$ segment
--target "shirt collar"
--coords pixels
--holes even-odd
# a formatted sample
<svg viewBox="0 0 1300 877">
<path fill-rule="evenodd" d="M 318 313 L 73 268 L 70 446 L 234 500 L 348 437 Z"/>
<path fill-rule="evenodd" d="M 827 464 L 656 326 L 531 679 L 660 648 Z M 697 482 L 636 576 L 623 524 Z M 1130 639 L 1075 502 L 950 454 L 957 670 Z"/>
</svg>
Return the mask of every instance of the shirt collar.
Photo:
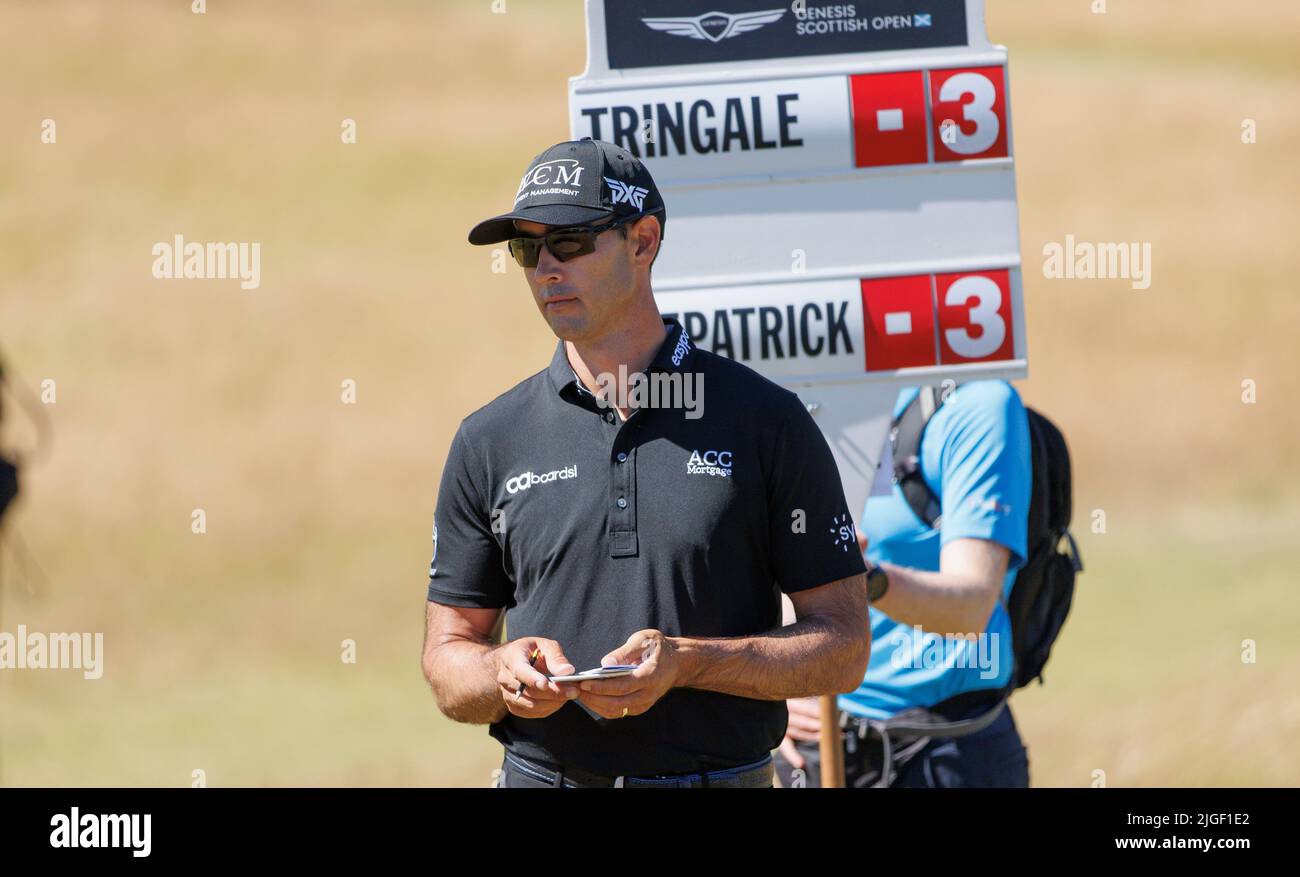
<svg viewBox="0 0 1300 877">
<path fill-rule="evenodd" d="M 662 321 L 667 329 L 666 337 L 647 368 L 647 372 L 685 372 L 690 370 L 695 345 L 691 341 L 678 320 L 672 317 L 663 317 Z M 548 371 L 551 381 L 557 393 L 563 395 L 580 391 L 591 395 L 581 383 L 566 356 L 565 341 L 559 340 Z"/>
</svg>

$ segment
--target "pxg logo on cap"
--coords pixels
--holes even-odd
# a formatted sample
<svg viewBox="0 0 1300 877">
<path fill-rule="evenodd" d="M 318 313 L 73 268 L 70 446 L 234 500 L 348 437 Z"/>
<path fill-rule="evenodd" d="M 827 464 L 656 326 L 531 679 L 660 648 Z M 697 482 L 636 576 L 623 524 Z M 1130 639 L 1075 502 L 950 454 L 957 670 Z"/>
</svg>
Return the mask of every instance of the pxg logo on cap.
<svg viewBox="0 0 1300 877">
<path fill-rule="evenodd" d="M 556 144 L 535 157 L 520 181 L 512 211 L 480 222 L 469 233 L 469 242 L 478 245 L 500 242 L 516 236 L 513 220 L 525 220 L 558 227 L 579 225 L 631 215 L 657 212 L 662 231 L 666 221 L 666 212 L 662 197 L 649 172 L 638 158 L 611 143 L 585 138 Z"/>
</svg>

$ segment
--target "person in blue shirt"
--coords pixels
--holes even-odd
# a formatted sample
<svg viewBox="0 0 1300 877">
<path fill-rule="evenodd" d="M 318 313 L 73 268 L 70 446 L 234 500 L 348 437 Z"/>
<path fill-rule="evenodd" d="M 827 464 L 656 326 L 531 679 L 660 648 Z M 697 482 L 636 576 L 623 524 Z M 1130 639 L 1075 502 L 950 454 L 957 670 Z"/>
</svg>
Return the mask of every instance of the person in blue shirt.
<svg viewBox="0 0 1300 877">
<path fill-rule="evenodd" d="M 964 383 L 948 391 L 928 422 L 919 449 L 921 474 L 939 503 L 941 516 L 931 528 L 914 513 L 893 478 L 893 461 L 887 450 L 862 516 L 859 539 L 869 562 L 884 571 L 872 575 L 871 656 L 865 677 L 856 691 L 838 698 L 845 751 L 846 786 L 943 787 L 1027 787 L 1028 759 L 1008 705 L 996 709 L 1013 674 L 1012 638 L 1005 604 L 1018 569 L 1025 562 L 1031 479 L 1031 452 L 1027 415 L 1017 392 L 1006 381 L 984 380 Z M 784 787 L 817 785 L 819 713 L 815 697 L 787 701 L 790 715 L 787 735 L 778 752 L 777 769 Z M 962 736 L 893 735 L 881 723 L 900 716 L 962 723 Z M 898 395 L 892 415 L 898 418 L 920 391 L 909 387 Z"/>
</svg>

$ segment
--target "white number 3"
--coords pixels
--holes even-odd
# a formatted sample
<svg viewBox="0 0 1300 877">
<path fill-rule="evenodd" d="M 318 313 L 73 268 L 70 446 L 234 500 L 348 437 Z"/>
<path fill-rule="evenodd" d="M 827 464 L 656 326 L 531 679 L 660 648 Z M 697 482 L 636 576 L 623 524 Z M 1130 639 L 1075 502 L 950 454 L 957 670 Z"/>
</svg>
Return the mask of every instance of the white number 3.
<svg viewBox="0 0 1300 877">
<path fill-rule="evenodd" d="M 981 73 L 963 72 L 946 79 L 940 89 L 940 101 L 944 103 L 958 103 L 965 94 L 973 94 L 973 101 L 963 104 L 963 116 L 966 121 L 973 122 L 976 127 L 972 135 L 965 135 L 958 125 L 956 141 L 948 145 L 953 152 L 963 155 L 972 155 L 984 152 L 996 142 L 1000 131 L 999 117 L 992 111 L 996 98 L 996 91 L 992 82 Z"/>
<path fill-rule="evenodd" d="M 970 321 L 983 330 L 978 337 L 971 337 L 966 328 L 954 328 L 945 330 L 945 339 L 952 350 L 962 357 L 974 359 L 986 357 L 1000 348 L 1005 338 L 1006 330 L 1005 322 L 999 312 L 1001 304 L 1001 289 L 994 281 L 981 275 L 970 275 L 958 279 L 949 286 L 945 294 L 945 304 L 949 306 L 962 306 L 973 297 L 979 299 L 969 313 Z"/>
</svg>

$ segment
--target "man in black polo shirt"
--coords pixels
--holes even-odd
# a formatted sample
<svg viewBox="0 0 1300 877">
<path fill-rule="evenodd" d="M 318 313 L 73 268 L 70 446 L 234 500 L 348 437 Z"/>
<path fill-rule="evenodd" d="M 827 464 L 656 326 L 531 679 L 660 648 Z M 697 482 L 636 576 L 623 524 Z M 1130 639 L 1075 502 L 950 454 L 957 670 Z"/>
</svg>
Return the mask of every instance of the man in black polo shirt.
<svg viewBox="0 0 1300 877">
<path fill-rule="evenodd" d="M 586 139 L 557 144 L 535 158 L 523 178 L 513 211 L 477 224 L 468 237 L 476 245 L 508 241 L 540 311 L 559 340 L 551 364 L 463 420 L 448 453 L 436 507 L 423 667 L 441 711 L 457 721 L 486 724 L 506 749 L 502 778 L 505 786 L 772 785 L 771 751 L 782 739 L 787 721 L 785 698 L 853 691 L 862 679 L 870 649 L 864 566 L 831 451 L 798 397 L 732 360 L 695 348 L 677 320 L 660 318 L 649 280 L 667 219 L 662 199 L 643 163 L 613 144 Z M 630 676 L 577 683 L 551 681 L 548 677 L 613 664 L 638 665 Z M 790 595 L 798 621 L 781 628 L 780 592 Z M 499 645 L 503 620 L 509 640 Z"/>
</svg>

